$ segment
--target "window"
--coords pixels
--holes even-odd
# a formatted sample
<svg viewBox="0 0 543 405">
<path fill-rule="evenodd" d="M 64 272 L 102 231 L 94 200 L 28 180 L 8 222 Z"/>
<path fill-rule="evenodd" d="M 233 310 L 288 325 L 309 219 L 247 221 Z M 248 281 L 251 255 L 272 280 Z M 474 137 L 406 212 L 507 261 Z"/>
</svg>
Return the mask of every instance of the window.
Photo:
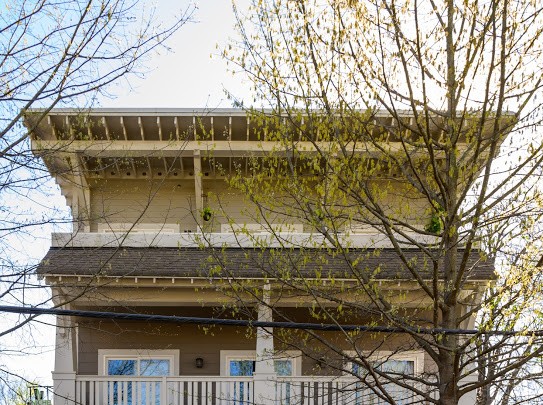
<svg viewBox="0 0 543 405">
<path fill-rule="evenodd" d="M 256 351 L 237 350 L 225 351 L 221 351 L 221 375 L 226 376 L 252 376 L 255 370 L 256 360 Z M 301 375 L 301 353 L 297 351 L 287 351 L 276 354 L 274 361 L 274 368 L 278 376 L 292 376 Z"/>
<path fill-rule="evenodd" d="M 104 402 L 110 405 L 131 405 L 135 404 L 142 405 L 160 405 L 161 381 L 146 381 L 144 377 L 158 377 L 179 374 L 179 351 L 173 350 L 146 351 L 142 350 L 99 350 L 98 362 L 100 375 L 119 376 L 119 380 L 109 379 L 104 383 Z M 134 376 L 134 380 L 126 379 L 125 376 Z"/>
<path fill-rule="evenodd" d="M 404 376 L 413 376 L 422 374 L 424 366 L 424 352 L 411 351 L 395 354 L 388 352 L 382 352 L 368 358 L 367 360 L 374 369 L 381 371 L 390 375 L 392 379 Z M 414 403 L 416 400 L 412 391 L 407 388 L 402 387 L 389 380 L 384 379 L 380 382 L 386 391 L 394 400 L 399 405 Z M 352 398 L 355 405 L 367 404 L 378 405 L 389 403 L 381 399 L 369 388 L 363 383 L 357 382 L 354 386 L 354 398 Z M 365 367 L 360 363 L 348 361 L 346 365 L 346 374 L 351 375 L 365 377 L 368 373 Z M 415 383 L 407 378 L 404 380 L 407 385 Z M 348 353 L 350 355 L 354 357 L 355 353 Z M 371 382 L 371 378 L 367 378 L 366 381 Z"/>
<path fill-rule="evenodd" d="M 123 375 L 146 376 L 156 376 L 179 375 L 179 350 L 107 350 L 98 350 L 99 355 L 98 362 L 100 375 Z"/>
<path fill-rule="evenodd" d="M 256 351 L 231 350 L 233 351 L 221 351 L 220 362 L 221 360 L 221 375 L 234 377 L 253 376 L 256 365 Z M 301 352 L 295 351 L 278 352 L 274 357 L 274 366 L 276 374 L 281 377 L 296 376 L 301 374 Z M 252 390 L 252 382 L 247 382 L 241 381 L 235 383 L 230 398 L 235 405 L 240 405 L 250 401 L 250 395 L 248 395 Z M 287 405 L 291 405 L 291 383 L 287 381 L 281 384 L 276 384 L 276 394 L 277 398 L 281 398 L 280 403 Z"/>
</svg>

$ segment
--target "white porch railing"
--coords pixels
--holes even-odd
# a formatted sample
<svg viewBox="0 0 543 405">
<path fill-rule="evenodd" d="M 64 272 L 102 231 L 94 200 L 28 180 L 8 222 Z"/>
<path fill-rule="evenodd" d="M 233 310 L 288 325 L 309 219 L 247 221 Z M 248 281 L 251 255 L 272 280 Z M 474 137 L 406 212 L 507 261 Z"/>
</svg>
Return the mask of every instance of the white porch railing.
<svg viewBox="0 0 543 405">
<path fill-rule="evenodd" d="M 262 405 L 347 405 L 381 404 L 377 397 L 358 380 L 352 377 L 322 376 L 300 377 L 275 377 L 275 391 L 274 398 L 264 399 L 255 392 L 253 377 L 201 377 L 183 376 L 151 377 L 116 376 L 76 376 L 76 405 Z M 399 404 L 410 404 L 416 400 L 406 391 L 390 388 L 389 393 L 393 395 Z"/>
<path fill-rule="evenodd" d="M 378 397 L 359 380 L 353 377 L 341 377 L 325 376 L 313 377 L 277 377 L 276 382 L 276 404 L 287 405 L 364 405 L 371 404 L 373 405 L 385 403 L 379 401 Z M 404 404 L 412 403 L 409 399 L 404 398 L 398 402 Z"/>
<path fill-rule="evenodd" d="M 76 376 L 76 405 L 234 405 L 254 404 L 254 390 L 252 377 L 149 377 L 117 376 Z"/>
</svg>

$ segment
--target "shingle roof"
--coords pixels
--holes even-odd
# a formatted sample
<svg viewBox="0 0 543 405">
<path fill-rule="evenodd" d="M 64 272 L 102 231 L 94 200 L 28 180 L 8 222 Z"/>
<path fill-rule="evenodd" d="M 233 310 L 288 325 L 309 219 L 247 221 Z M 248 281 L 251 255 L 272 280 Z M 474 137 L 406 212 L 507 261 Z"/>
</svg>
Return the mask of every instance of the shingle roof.
<svg viewBox="0 0 543 405">
<path fill-rule="evenodd" d="M 392 249 L 354 249 L 349 251 L 348 256 L 354 266 L 350 267 L 346 259 L 330 251 L 313 249 L 309 250 L 252 249 L 230 248 L 216 250 L 192 248 L 51 248 L 37 269 L 39 275 L 75 275 L 88 276 L 93 275 L 123 277 L 147 276 L 156 277 L 265 277 L 271 278 L 283 277 L 312 277 L 357 278 L 357 274 L 363 272 L 376 279 L 411 279 L 412 277 L 396 252 Z M 494 260 L 485 259 L 478 251 L 472 251 L 468 261 L 468 278 L 474 280 L 488 280 L 494 278 Z M 427 257 L 418 249 L 405 250 L 405 258 L 416 265 L 423 278 L 431 278 L 432 270 Z M 463 252 L 459 251 L 459 259 Z"/>
</svg>

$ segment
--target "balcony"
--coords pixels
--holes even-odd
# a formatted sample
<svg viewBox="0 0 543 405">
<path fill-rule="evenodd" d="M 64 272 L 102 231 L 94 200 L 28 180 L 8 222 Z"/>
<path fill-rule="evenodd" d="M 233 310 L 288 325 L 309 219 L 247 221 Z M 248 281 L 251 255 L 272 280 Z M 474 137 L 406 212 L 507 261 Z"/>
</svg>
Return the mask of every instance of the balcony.
<svg viewBox="0 0 543 405">
<path fill-rule="evenodd" d="M 147 377 L 119 376 L 88 376 L 78 375 L 76 379 L 76 403 L 80 405 L 225 405 L 250 405 L 265 404 L 288 405 L 356 405 L 381 403 L 358 379 L 351 377 L 325 376 L 312 377 L 276 377 L 272 380 L 259 380 L 255 377 L 195 377 L 187 376 Z M 388 390 L 396 400 L 403 404 L 413 403 L 416 399 L 401 389 L 397 388 Z"/>
</svg>

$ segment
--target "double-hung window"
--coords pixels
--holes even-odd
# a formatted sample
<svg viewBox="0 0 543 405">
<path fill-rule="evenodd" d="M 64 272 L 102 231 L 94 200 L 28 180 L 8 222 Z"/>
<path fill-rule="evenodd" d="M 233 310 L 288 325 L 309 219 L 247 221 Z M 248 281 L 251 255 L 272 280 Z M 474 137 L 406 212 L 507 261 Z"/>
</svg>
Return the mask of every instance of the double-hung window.
<svg viewBox="0 0 543 405">
<path fill-rule="evenodd" d="M 375 370 L 379 384 L 384 392 L 392 398 L 398 405 L 405 405 L 413 403 L 416 401 L 413 391 L 407 387 L 403 387 L 402 384 L 409 386 L 415 386 L 414 380 L 410 378 L 422 373 L 424 365 L 424 353 L 417 351 L 408 351 L 410 352 L 392 353 L 383 352 L 370 356 L 365 361 Z M 353 388 L 354 394 L 353 403 L 356 405 L 368 404 L 375 405 L 387 404 L 389 402 L 381 398 L 376 392 L 384 396 L 380 389 L 376 385 L 373 377 L 369 377 L 369 372 L 367 368 L 362 365 L 362 362 L 352 361 L 347 361 L 346 366 L 346 370 L 347 374 L 364 379 L 366 383 L 356 382 Z M 370 384 L 376 387 L 375 392 L 365 384 Z M 380 376 L 379 373 L 385 374 L 387 376 Z M 354 352 L 349 354 L 354 357 Z"/>
<path fill-rule="evenodd" d="M 226 376 L 253 376 L 256 365 L 256 352 L 249 350 L 223 350 L 221 353 L 221 375 Z M 301 353 L 296 351 L 285 351 L 274 356 L 274 363 L 275 373 L 279 376 L 292 376 L 301 375 Z"/>
<path fill-rule="evenodd" d="M 221 375 L 232 377 L 246 377 L 253 376 L 256 368 L 256 351 L 230 350 L 232 351 L 221 351 Z M 275 372 L 278 377 L 285 377 L 301 375 L 301 352 L 293 351 L 286 351 L 274 355 L 274 366 Z M 252 381 L 240 381 L 232 383 L 232 391 L 229 396 L 235 404 L 241 404 L 251 400 Z M 286 405 L 290 404 L 292 384 L 289 381 L 276 384 L 276 396 L 281 399 L 280 402 Z"/>
<path fill-rule="evenodd" d="M 136 350 L 99 350 L 99 366 L 100 374 L 110 376 L 118 376 L 118 378 L 108 378 L 107 382 L 103 387 L 104 402 L 110 405 L 156 405 L 160 404 L 161 387 L 162 381 L 155 378 L 178 374 L 179 354 L 178 350 L 158 350 L 154 351 Z"/>
</svg>

